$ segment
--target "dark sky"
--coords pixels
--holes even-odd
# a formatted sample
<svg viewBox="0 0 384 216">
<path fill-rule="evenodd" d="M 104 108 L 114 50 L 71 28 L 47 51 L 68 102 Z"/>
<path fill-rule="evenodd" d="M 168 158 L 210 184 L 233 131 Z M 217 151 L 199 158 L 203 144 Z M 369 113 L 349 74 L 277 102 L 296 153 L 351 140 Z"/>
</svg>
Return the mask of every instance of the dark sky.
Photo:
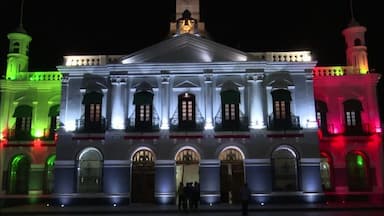
<svg viewBox="0 0 384 216">
<path fill-rule="evenodd" d="M 30 71 L 47 70 L 55 70 L 57 65 L 62 64 L 63 55 L 82 54 L 86 55 L 99 54 L 128 54 L 159 42 L 167 37 L 169 26 L 169 22 L 175 20 L 175 0 L 122 1 L 114 0 L 105 1 L 67 0 L 44 1 L 34 0 L 25 0 L 23 20 L 24 27 L 32 37 L 30 48 Z M 201 10 L 201 20 L 206 23 L 206 28 L 214 41 L 245 51 L 259 52 L 266 51 L 310 50 L 320 65 L 345 65 L 345 43 L 341 32 L 347 25 L 351 18 L 349 0 L 334 0 L 260 1 L 200 0 Z M 384 30 L 382 22 L 384 12 L 379 5 L 381 1 L 353 0 L 354 16 L 360 24 L 367 27 L 366 39 L 367 43 L 370 68 L 380 72 L 384 71 L 384 63 L 380 58 L 380 51 L 384 49 Z M 2 74 L 4 73 L 8 46 L 7 33 L 11 31 L 18 26 L 20 14 L 20 0 L 0 0 L 0 62 Z"/>
</svg>

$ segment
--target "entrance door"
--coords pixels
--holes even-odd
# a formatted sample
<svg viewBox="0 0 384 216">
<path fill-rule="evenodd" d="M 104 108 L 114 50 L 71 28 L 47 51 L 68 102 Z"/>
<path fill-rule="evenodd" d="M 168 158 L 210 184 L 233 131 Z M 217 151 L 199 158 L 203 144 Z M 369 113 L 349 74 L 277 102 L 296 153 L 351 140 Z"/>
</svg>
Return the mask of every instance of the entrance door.
<svg viewBox="0 0 384 216">
<path fill-rule="evenodd" d="M 240 190 L 244 183 L 244 176 L 243 157 L 240 151 L 235 148 L 229 148 L 222 151 L 220 154 L 219 158 L 221 162 L 220 177 L 221 186 L 220 184 L 221 191 L 221 201 L 225 203 L 240 203 Z"/>
<path fill-rule="evenodd" d="M 132 178 L 131 192 L 132 196 L 132 202 L 141 203 L 154 203 L 155 201 L 154 197 L 155 179 L 155 174 L 154 157 L 152 152 L 148 150 L 141 150 L 137 152 L 133 155 Z"/>
<path fill-rule="evenodd" d="M 240 201 L 240 191 L 241 187 L 244 183 L 244 170 L 243 166 L 242 161 L 240 162 L 222 162 L 221 165 L 221 201 L 227 203 L 239 203 Z"/>
</svg>

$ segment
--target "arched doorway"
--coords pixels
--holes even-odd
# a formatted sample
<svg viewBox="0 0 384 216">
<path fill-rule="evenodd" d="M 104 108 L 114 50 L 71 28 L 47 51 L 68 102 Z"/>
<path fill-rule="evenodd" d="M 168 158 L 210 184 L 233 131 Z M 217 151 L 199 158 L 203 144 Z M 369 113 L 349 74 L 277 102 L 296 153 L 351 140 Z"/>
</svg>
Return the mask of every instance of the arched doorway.
<svg viewBox="0 0 384 216">
<path fill-rule="evenodd" d="M 295 191 L 299 190 L 298 175 L 297 156 L 295 152 L 288 146 L 281 146 L 272 152 L 272 157 L 273 179 L 273 191 Z"/>
<path fill-rule="evenodd" d="M 45 194 L 49 194 L 53 192 L 54 184 L 54 169 L 55 165 L 56 155 L 52 155 L 48 157 L 45 164 L 44 181 L 44 192 Z"/>
<path fill-rule="evenodd" d="M 225 149 L 220 153 L 219 157 L 221 164 L 220 175 L 221 201 L 227 203 L 240 203 L 240 191 L 241 187 L 244 183 L 244 168 L 243 163 L 244 157 L 242 153 L 238 148 L 230 147 Z"/>
<path fill-rule="evenodd" d="M 326 153 L 322 152 L 321 154 L 320 165 L 320 171 L 322 187 L 324 191 L 331 191 L 334 189 L 333 178 L 332 165 L 333 167 L 332 158 Z"/>
<path fill-rule="evenodd" d="M 95 148 L 91 147 L 85 149 L 79 154 L 77 164 L 77 175 L 78 193 L 93 193 L 102 192 L 102 179 L 103 161 L 103 157 L 100 151 Z"/>
<path fill-rule="evenodd" d="M 154 197 L 155 179 L 155 159 L 154 155 L 152 151 L 148 149 L 140 149 L 133 155 L 132 160 L 132 185 L 131 190 L 132 198 L 132 202 L 150 203 L 155 201 Z"/>
<path fill-rule="evenodd" d="M 368 160 L 365 154 L 359 151 L 355 151 L 348 153 L 348 154 L 346 158 L 347 167 L 348 181 L 348 186 L 350 191 L 370 191 L 371 189 L 371 185 L 369 175 L 370 175 L 369 170 L 369 165 Z"/>
<path fill-rule="evenodd" d="M 23 154 L 19 154 L 19 155 L 14 156 L 10 162 L 9 169 L 8 182 L 8 186 L 7 193 L 10 194 L 28 194 L 29 186 L 29 180 L 30 168 L 31 164 L 30 160 L 27 156 Z"/>
<path fill-rule="evenodd" d="M 195 182 L 199 182 L 199 165 L 200 157 L 196 151 L 194 149 L 190 148 L 184 148 L 179 151 L 176 155 L 176 183 L 175 187 L 177 188 L 177 187 L 181 181 L 185 187 L 188 183 L 190 184 Z"/>
</svg>

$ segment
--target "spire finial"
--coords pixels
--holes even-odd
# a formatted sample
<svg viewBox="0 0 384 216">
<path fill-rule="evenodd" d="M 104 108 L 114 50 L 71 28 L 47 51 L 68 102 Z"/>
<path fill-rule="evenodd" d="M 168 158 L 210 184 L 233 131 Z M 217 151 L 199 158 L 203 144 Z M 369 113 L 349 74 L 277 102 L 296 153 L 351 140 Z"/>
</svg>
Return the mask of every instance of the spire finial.
<svg viewBox="0 0 384 216">
<path fill-rule="evenodd" d="M 354 17 L 353 4 L 353 0 L 350 0 L 350 7 L 351 19 L 354 20 L 355 18 Z"/>
<path fill-rule="evenodd" d="M 359 26 L 359 24 L 356 20 L 354 15 L 353 4 L 353 0 L 350 0 L 350 8 L 351 20 L 349 24 L 349 26 Z"/>
<path fill-rule="evenodd" d="M 20 13 L 20 17 L 19 26 L 22 27 L 23 27 L 23 18 L 24 4 L 24 0 L 21 0 Z"/>
</svg>

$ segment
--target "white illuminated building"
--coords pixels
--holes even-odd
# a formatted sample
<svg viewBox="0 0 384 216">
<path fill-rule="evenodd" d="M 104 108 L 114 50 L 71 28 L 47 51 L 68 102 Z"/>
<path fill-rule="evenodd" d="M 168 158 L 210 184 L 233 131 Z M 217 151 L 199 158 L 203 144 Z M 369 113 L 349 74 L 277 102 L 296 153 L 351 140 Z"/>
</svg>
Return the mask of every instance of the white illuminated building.
<svg viewBox="0 0 384 216">
<path fill-rule="evenodd" d="M 316 64 L 309 51 L 283 52 L 244 52 L 213 41 L 205 36 L 204 23 L 199 20 L 199 1 L 176 0 L 177 20 L 170 25 L 172 36 L 161 42 L 128 55 L 114 56 L 101 55 L 93 56 L 65 56 L 63 65 L 57 68 L 63 75 L 60 117 L 62 127 L 59 133 L 55 174 L 55 192 L 65 200 L 81 195 L 109 197 L 114 203 L 122 201 L 171 203 L 176 201 L 177 184 L 196 181 L 200 183 L 201 199 L 202 203 L 235 202 L 239 201 L 239 190 L 243 182 L 247 182 L 252 192 L 252 199 L 256 202 L 272 201 L 277 198 L 286 197 L 302 201 L 318 200 L 322 197 L 319 148 L 314 102 L 312 72 Z"/>
</svg>

